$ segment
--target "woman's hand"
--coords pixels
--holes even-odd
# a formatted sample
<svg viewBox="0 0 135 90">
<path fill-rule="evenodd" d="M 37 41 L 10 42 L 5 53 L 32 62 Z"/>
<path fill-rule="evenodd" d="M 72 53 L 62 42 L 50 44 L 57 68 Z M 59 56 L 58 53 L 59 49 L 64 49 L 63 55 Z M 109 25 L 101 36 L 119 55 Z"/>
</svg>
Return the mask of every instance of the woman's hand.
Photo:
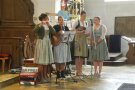
<svg viewBox="0 0 135 90">
<path fill-rule="evenodd" d="M 64 32 L 61 30 L 57 33 L 60 35 L 63 35 Z"/>
<path fill-rule="evenodd" d="M 46 24 L 48 27 L 51 26 L 49 22 L 46 22 Z"/>
<path fill-rule="evenodd" d="M 82 33 L 85 33 L 85 30 L 82 30 Z"/>
<path fill-rule="evenodd" d="M 91 40 L 92 46 L 96 46 L 98 44 L 96 42 L 92 40 L 92 42 Z"/>
<path fill-rule="evenodd" d="M 97 42 L 99 44 L 102 40 L 100 37 Z"/>
</svg>

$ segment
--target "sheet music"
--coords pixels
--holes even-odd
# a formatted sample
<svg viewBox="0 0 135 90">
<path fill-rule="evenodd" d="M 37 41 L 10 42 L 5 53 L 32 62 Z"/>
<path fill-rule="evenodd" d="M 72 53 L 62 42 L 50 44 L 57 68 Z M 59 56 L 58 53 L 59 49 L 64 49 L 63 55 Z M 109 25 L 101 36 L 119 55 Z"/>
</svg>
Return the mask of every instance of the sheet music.
<svg viewBox="0 0 135 90">
<path fill-rule="evenodd" d="M 73 41 L 75 33 L 77 32 L 75 31 L 64 31 L 62 38 L 62 42 L 66 42 L 64 43 L 69 42 Z"/>
</svg>

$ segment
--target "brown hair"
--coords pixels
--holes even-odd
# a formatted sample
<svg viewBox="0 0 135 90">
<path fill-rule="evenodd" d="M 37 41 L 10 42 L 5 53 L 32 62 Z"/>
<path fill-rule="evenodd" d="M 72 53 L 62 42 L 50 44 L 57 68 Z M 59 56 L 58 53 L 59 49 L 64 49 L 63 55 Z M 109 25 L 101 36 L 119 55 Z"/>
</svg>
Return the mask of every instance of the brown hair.
<svg viewBox="0 0 135 90">
<path fill-rule="evenodd" d="M 85 11 L 81 11 L 81 14 L 80 15 L 86 14 L 86 12 Z"/>
<path fill-rule="evenodd" d="M 44 13 L 41 13 L 40 17 L 39 15 L 39 20 L 41 21 L 46 18 L 48 18 L 48 15 Z"/>
<path fill-rule="evenodd" d="M 63 20 L 63 17 L 62 16 L 58 16 L 58 21 L 61 17 Z"/>
</svg>

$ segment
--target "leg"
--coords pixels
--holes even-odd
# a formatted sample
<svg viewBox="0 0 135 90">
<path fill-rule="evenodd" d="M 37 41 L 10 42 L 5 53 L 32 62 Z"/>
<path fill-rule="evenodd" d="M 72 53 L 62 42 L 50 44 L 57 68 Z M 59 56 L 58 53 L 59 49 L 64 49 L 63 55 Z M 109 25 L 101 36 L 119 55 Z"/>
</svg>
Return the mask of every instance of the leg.
<svg viewBox="0 0 135 90">
<path fill-rule="evenodd" d="M 81 76 L 82 72 L 82 67 L 84 59 L 85 58 L 80 58 L 79 63 L 80 61 L 79 66 L 79 73 Z"/>
<path fill-rule="evenodd" d="M 5 68 L 5 59 L 2 59 L 2 71 L 4 74 Z"/>
<path fill-rule="evenodd" d="M 44 70 L 43 71 L 45 80 L 49 79 L 48 78 L 47 71 L 47 65 L 42 66 L 44 67 Z"/>
<path fill-rule="evenodd" d="M 61 77 L 60 72 L 61 72 L 60 67 L 60 63 L 56 63 L 55 66 L 56 64 L 56 69 L 57 73 L 56 71 L 57 77 L 55 78 L 60 78 Z"/>
<path fill-rule="evenodd" d="M 76 71 L 76 75 L 80 74 L 79 73 L 79 58 L 77 56 L 75 59 Z"/>
<path fill-rule="evenodd" d="M 48 64 L 50 65 L 47 65 L 47 73 L 51 79 L 52 68 L 52 64 Z"/>
<path fill-rule="evenodd" d="M 60 65 L 61 77 L 61 78 L 65 78 L 65 63 L 61 63 Z"/>
<path fill-rule="evenodd" d="M 61 63 L 60 66 L 60 71 L 64 71 L 65 69 L 65 63 Z"/>
<path fill-rule="evenodd" d="M 99 61 L 99 76 L 101 73 L 103 65 L 103 61 Z"/>
<path fill-rule="evenodd" d="M 56 68 L 56 71 L 60 71 L 60 64 L 58 63 L 55 64 Z"/>
<path fill-rule="evenodd" d="M 44 80 L 43 69 L 43 65 L 38 65 L 39 75 L 40 82 L 42 80 Z"/>
<path fill-rule="evenodd" d="M 94 75 L 97 75 L 98 71 L 97 72 L 98 62 L 96 61 L 93 62 L 94 68 Z"/>
</svg>

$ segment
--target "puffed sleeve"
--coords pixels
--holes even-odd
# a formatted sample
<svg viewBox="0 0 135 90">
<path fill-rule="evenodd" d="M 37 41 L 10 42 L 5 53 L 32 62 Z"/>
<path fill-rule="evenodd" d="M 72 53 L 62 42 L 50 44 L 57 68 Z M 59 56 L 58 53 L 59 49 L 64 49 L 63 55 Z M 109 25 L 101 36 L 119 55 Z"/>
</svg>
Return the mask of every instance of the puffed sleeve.
<svg viewBox="0 0 135 90">
<path fill-rule="evenodd" d="M 53 27 L 57 33 L 58 32 L 60 31 L 60 26 L 58 25 L 54 25 Z"/>
<path fill-rule="evenodd" d="M 99 37 L 102 39 L 104 39 L 107 32 L 107 29 L 105 25 L 102 25 L 102 35 Z"/>
<path fill-rule="evenodd" d="M 72 30 L 75 30 L 78 24 L 78 20 L 74 22 L 73 25 Z"/>
<path fill-rule="evenodd" d="M 53 34 L 55 33 L 55 29 L 51 26 L 49 26 L 50 33 Z"/>
<path fill-rule="evenodd" d="M 39 32 L 38 31 L 41 27 L 40 28 L 38 23 L 34 28 L 33 31 L 35 34 Z"/>
</svg>

